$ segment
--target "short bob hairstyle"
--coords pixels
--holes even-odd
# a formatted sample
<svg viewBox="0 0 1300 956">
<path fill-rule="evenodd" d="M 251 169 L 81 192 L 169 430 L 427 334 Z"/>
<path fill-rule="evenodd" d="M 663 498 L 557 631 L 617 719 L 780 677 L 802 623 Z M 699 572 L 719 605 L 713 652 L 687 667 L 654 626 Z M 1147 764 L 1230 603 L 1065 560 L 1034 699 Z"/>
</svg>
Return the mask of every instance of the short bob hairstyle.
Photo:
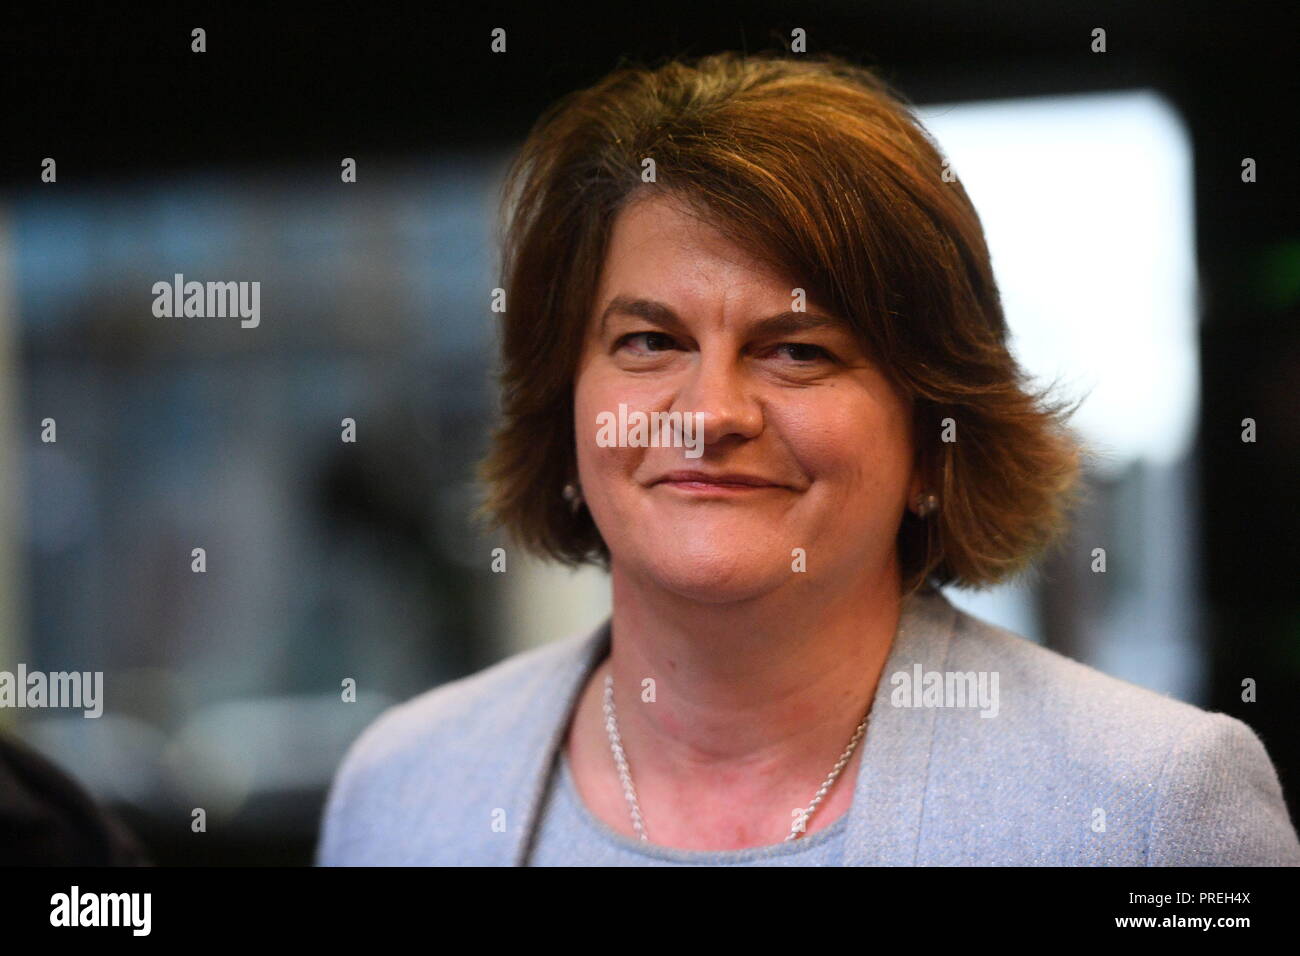
<svg viewBox="0 0 1300 956">
<path fill-rule="evenodd" d="M 907 101 L 869 70 L 836 57 L 722 53 L 650 67 L 625 64 L 592 87 L 566 95 L 543 112 L 507 173 L 502 195 L 504 310 L 500 370 L 502 421 L 479 471 L 487 492 L 479 513 L 532 553 L 572 566 L 593 562 L 607 569 L 611 557 L 588 509 L 572 510 L 562 491 L 577 476 L 574 424 L 575 375 L 613 221 L 630 199 L 646 190 L 669 190 L 752 254 L 804 288 L 808 299 L 846 320 L 881 370 L 914 404 L 914 445 L 927 490 L 938 494 L 940 510 L 923 519 L 905 510 L 897 537 L 903 595 L 944 584 L 982 589 L 1021 572 L 1066 528 L 1068 511 L 1082 497 L 1079 476 L 1083 446 L 1065 422 L 1073 410 L 1033 392 L 1007 347 L 1007 330 L 980 221 L 965 191 Z M 655 183 L 643 182 L 644 160 L 654 160 Z"/>
</svg>

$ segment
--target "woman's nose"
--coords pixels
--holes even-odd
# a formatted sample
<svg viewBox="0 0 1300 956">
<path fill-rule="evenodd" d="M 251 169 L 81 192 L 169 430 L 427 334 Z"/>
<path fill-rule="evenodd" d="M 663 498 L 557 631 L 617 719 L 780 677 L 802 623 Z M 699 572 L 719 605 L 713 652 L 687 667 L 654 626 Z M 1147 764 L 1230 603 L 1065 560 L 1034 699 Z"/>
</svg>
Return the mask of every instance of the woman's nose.
<svg viewBox="0 0 1300 956">
<path fill-rule="evenodd" d="M 688 382 L 679 394 L 673 410 L 703 415 L 695 420 L 702 423 L 703 442 L 706 446 L 733 435 L 751 439 L 761 432 L 763 420 L 761 407 L 752 391 L 753 384 L 742 365 L 729 356 L 719 354 L 711 356 L 702 355 L 692 371 Z"/>
</svg>

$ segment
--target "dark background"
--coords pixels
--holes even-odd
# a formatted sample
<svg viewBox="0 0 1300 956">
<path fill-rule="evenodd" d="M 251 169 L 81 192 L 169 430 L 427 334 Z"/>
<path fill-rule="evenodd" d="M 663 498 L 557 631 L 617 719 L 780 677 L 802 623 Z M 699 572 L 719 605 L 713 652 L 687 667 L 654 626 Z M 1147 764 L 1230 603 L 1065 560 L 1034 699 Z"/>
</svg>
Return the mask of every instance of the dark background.
<svg viewBox="0 0 1300 956">
<path fill-rule="evenodd" d="M 644 59 L 728 49 L 782 49 L 793 26 L 807 29 L 810 49 L 836 52 L 877 67 L 916 103 L 1154 87 L 1176 104 L 1190 128 L 1194 149 L 1197 256 L 1201 287 L 1202 403 L 1197 448 L 1203 591 L 1210 611 L 1210 707 L 1243 719 L 1264 738 L 1295 812 L 1300 785 L 1300 736 L 1295 733 L 1300 686 L 1300 593 L 1296 575 L 1300 514 L 1294 495 L 1300 450 L 1300 226 L 1298 219 L 1296 20 L 1288 4 L 1041 3 L 1036 0 L 935 1 L 931 2 L 764 4 L 652 3 L 616 10 L 537 3 L 293 11 L 279 6 L 59 12 L 7 18 L 2 38 L 5 119 L 0 188 L 8 199 L 34 187 L 43 156 L 57 156 L 60 184 L 128 188 L 131 183 L 214 168 L 257 169 L 269 163 L 320 164 L 323 184 L 337 181 L 339 156 L 357 156 L 361 162 L 485 145 L 505 150 L 522 138 L 539 112 L 559 95 L 600 78 L 625 56 Z M 149 819 L 133 820 L 162 862 L 307 862 L 312 840 L 255 835 L 194 845 L 152 832 Z M 363 477 L 343 471 L 322 490 L 335 512 L 362 511 L 388 541 L 411 535 L 402 502 L 388 503 Z M 494 658 L 492 647 L 452 660 L 450 672 L 468 672 Z M 489 53 L 488 32 L 498 25 L 509 29 L 509 55 Z M 1257 418 L 1261 438 L 1255 445 L 1239 441 L 1242 417 Z M 1258 161 L 1258 183 L 1242 185 L 1239 166 L 1246 155 Z M 207 53 L 188 52 L 193 26 L 207 29 Z M 1259 681 L 1258 703 L 1240 701 L 1242 677 Z M 1090 31 L 1106 28 L 1108 53 L 1090 53 Z"/>
</svg>

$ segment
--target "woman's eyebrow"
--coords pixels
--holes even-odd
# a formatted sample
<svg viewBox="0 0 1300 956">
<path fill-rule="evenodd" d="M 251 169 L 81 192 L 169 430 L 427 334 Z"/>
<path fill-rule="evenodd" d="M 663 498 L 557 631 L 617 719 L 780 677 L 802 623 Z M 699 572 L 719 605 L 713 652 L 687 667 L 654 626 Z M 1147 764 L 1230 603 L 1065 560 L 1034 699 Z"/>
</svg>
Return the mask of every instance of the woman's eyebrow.
<svg viewBox="0 0 1300 956">
<path fill-rule="evenodd" d="M 764 318 L 755 323 L 750 332 L 762 336 L 784 335 L 830 328 L 842 331 L 848 331 L 848 324 L 843 320 L 815 312 L 798 312 L 789 310 Z M 654 300 L 622 296 L 616 296 L 609 304 L 601 316 L 600 330 L 603 335 L 607 318 L 614 314 L 622 314 L 641 318 L 668 328 L 684 329 L 685 325 L 673 309 L 665 304 Z"/>
</svg>

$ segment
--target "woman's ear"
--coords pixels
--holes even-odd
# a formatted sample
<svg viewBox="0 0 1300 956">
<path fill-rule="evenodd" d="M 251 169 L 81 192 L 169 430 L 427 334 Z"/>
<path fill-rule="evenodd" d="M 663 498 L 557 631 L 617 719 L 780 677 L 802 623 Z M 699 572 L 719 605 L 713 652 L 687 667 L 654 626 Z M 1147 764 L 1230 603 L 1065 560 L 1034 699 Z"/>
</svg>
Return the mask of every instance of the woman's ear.
<svg viewBox="0 0 1300 956">
<path fill-rule="evenodd" d="M 924 452 L 920 443 L 919 428 L 919 419 L 915 421 L 912 466 L 907 491 L 906 508 L 914 513 L 916 501 L 921 494 L 927 490 L 926 483 L 927 456 Z"/>
<path fill-rule="evenodd" d="M 930 407 L 917 401 L 914 407 L 913 430 L 914 451 L 908 487 L 906 508 L 916 514 L 915 508 L 918 498 L 925 493 L 938 493 L 939 489 L 933 485 L 932 476 L 936 471 L 937 463 L 935 459 L 936 452 L 929 431 L 930 425 L 933 420 Z"/>
<path fill-rule="evenodd" d="M 912 470 L 912 476 L 908 486 L 906 507 L 910 510 L 915 511 L 915 503 L 924 490 L 924 480 L 920 463 L 916 463 Z"/>
</svg>

